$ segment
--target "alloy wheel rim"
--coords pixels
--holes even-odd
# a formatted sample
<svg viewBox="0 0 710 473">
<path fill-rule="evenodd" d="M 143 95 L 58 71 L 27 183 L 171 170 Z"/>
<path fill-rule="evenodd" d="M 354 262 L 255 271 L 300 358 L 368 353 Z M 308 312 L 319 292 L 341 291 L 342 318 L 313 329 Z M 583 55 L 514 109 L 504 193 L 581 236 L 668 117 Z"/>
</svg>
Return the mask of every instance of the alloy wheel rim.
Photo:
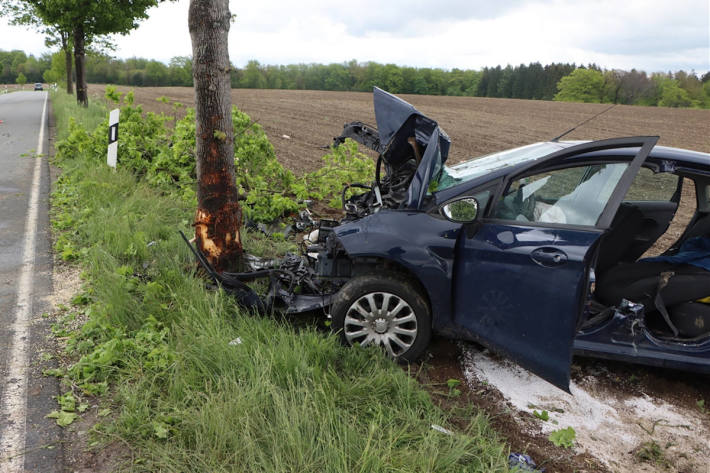
<svg viewBox="0 0 710 473">
<path fill-rule="evenodd" d="M 359 297 L 347 310 L 344 323 L 344 335 L 349 344 L 353 345 L 358 342 L 362 347 L 373 344 L 383 347 L 390 357 L 397 358 L 410 349 L 416 339 L 417 331 L 417 321 L 414 311 L 408 303 L 400 297 L 394 294 L 386 292 L 372 292 Z"/>
</svg>

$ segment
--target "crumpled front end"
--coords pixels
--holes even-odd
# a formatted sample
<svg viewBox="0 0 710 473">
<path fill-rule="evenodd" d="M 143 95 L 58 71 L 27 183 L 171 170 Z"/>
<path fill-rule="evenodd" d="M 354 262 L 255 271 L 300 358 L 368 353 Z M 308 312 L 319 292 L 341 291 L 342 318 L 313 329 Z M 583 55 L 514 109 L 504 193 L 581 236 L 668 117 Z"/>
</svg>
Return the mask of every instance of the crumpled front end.
<svg viewBox="0 0 710 473">
<path fill-rule="evenodd" d="M 344 203 L 348 220 L 361 218 L 382 208 L 399 209 L 417 209 L 421 208 L 431 183 L 438 179 L 449 152 L 450 140 L 447 134 L 438 126 L 437 122 L 420 113 L 410 104 L 397 97 L 375 87 L 373 94 L 377 129 L 361 122 L 352 122 L 345 125 L 342 134 L 334 139 L 334 144 L 340 144 L 348 137 L 379 153 L 375 180 L 372 184 L 358 184 L 354 187 L 364 188 L 366 192 L 357 195 Z"/>
<path fill-rule="evenodd" d="M 382 255 L 389 251 L 382 242 L 373 242 L 372 257 L 366 254 L 370 251 L 359 246 L 354 257 L 347 252 L 337 230 L 343 228 L 341 224 L 358 225 L 361 220 L 384 209 L 419 209 L 424 201 L 430 184 L 438 178 L 448 155 L 450 139 L 437 123 L 419 112 L 410 104 L 376 87 L 373 94 L 377 128 L 358 122 L 346 124 L 341 135 L 333 140 L 336 146 L 349 137 L 378 153 L 377 171 L 372 183 L 352 183 L 343 190 L 343 208 L 346 217 L 339 221 L 323 220 L 315 222 L 307 210 L 292 227 L 299 233 L 304 233 L 301 255 L 290 254 L 278 259 L 263 259 L 245 255 L 245 262 L 248 270 L 240 273 L 217 273 L 202 255 L 185 240 L 207 273 L 215 283 L 234 295 L 246 308 L 263 313 L 276 311 L 294 314 L 326 309 L 339 289 L 354 276 L 368 272 L 383 264 Z M 258 296 L 248 283 L 259 279 L 268 280 L 266 295 Z M 349 189 L 361 191 L 346 199 L 346 193 Z"/>
</svg>

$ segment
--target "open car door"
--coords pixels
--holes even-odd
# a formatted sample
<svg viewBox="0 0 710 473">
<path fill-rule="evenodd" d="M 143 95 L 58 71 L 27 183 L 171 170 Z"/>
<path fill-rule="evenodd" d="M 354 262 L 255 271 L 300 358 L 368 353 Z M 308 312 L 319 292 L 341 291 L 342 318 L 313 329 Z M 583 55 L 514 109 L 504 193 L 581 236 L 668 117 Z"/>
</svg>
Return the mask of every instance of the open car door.
<svg viewBox="0 0 710 473">
<path fill-rule="evenodd" d="M 535 161 L 522 170 L 506 178 L 487 215 L 462 232 L 456 250 L 456 267 L 454 277 L 454 321 L 481 343 L 503 354 L 562 389 L 569 391 L 570 369 L 573 341 L 588 293 L 590 270 L 600 238 L 609 226 L 634 178 L 659 137 L 630 137 L 592 142 L 570 147 Z M 604 163 L 567 159 L 593 151 L 629 147 L 640 147 L 632 161 Z"/>
</svg>

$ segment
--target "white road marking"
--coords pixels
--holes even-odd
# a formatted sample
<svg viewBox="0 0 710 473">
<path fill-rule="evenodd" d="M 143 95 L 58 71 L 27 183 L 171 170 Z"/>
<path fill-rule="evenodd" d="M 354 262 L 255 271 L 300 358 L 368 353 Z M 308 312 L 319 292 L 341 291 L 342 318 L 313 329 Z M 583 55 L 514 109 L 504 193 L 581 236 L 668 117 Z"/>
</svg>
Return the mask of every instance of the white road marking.
<svg viewBox="0 0 710 473">
<path fill-rule="evenodd" d="M 0 433 L 0 449 L 4 450 L 3 457 L 0 457 L 0 473 L 24 472 L 24 455 L 26 435 L 26 425 L 29 324 L 32 311 L 33 281 L 37 223 L 38 218 L 40 183 L 47 101 L 48 95 L 45 95 L 39 134 L 31 192 L 25 227 L 21 270 L 18 289 L 15 320 L 12 326 L 13 336 L 8 362 L 8 376 L 4 382 L 2 412 L 7 415 L 7 424 L 4 431 Z"/>
</svg>

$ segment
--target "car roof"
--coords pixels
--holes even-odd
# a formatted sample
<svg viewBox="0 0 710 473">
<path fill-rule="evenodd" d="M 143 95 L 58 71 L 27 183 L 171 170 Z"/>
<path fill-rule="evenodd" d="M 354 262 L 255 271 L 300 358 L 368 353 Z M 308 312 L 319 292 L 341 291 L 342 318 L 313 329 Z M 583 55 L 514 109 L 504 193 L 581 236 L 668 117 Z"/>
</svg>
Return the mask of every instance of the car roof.
<svg viewBox="0 0 710 473">
<path fill-rule="evenodd" d="M 649 155 L 649 159 L 658 159 L 673 160 L 679 162 L 696 165 L 706 166 L 710 166 L 710 154 L 680 148 L 656 145 L 651 151 Z M 639 147 L 632 147 L 628 148 L 621 148 L 598 151 L 587 153 L 573 157 L 572 159 L 581 159 L 596 156 L 627 156 L 632 157 L 639 151 Z M 568 147 L 591 141 L 565 141 L 559 143 L 561 146 Z"/>
<path fill-rule="evenodd" d="M 651 151 L 647 160 L 654 161 L 658 164 L 663 161 L 672 161 L 670 167 L 662 166 L 669 170 L 679 168 L 692 171 L 696 170 L 705 173 L 710 172 L 710 154 L 678 148 L 663 146 L 655 146 Z M 627 148 L 617 148 L 574 155 L 564 160 L 569 163 L 579 160 L 594 158 L 612 158 L 622 156 L 631 159 L 638 153 L 640 147 L 631 147 Z M 476 177 L 465 183 L 466 188 L 473 188 L 484 183 L 515 172 L 529 163 L 523 162 L 509 167 L 502 167 L 484 175 Z M 459 194 L 463 190 L 459 185 L 437 192 L 437 203 L 442 202 Z M 553 143 L 561 148 L 567 148 L 578 145 L 592 142 L 593 140 L 580 141 L 540 142 L 538 143 Z"/>
</svg>

